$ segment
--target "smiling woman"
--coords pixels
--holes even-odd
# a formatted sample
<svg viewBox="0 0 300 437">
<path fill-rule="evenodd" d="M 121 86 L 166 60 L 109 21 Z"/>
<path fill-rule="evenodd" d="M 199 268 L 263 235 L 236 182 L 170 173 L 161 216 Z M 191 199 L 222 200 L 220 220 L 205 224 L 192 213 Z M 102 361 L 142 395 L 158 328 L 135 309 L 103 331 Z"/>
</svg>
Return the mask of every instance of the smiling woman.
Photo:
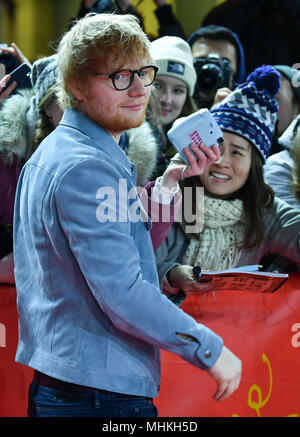
<svg viewBox="0 0 300 437">
<path fill-rule="evenodd" d="M 251 166 L 252 150 L 251 143 L 246 139 L 238 135 L 228 132 L 223 132 L 224 143 L 219 146 L 221 154 L 221 158 L 218 162 L 214 164 L 200 176 L 201 183 L 210 194 L 218 196 L 228 196 L 242 188 L 247 181 Z"/>
<path fill-rule="evenodd" d="M 285 269 L 300 269 L 300 213 L 274 197 L 273 190 L 264 182 L 263 165 L 268 155 L 277 118 L 278 104 L 275 97 L 280 85 L 280 75 L 270 66 L 264 66 L 255 70 L 247 79 L 246 84 L 237 88 L 211 112 L 224 133 L 224 142 L 220 147 L 221 157 L 219 161 L 211 164 L 202 175 L 184 180 L 182 184 L 184 213 L 191 208 L 193 214 L 185 214 L 189 217 L 204 214 L 204 225 L 200 232 L 190 234 L 184 217 L 182 223 L 174 223 L 166 240 L 156 253 L 156 257 L 160 278 L 165 292 L 174 294 L 174 301 L 179 290 L 187 293 L 196 291 L 201 292 L 201 281 L 198 285 L 193 278 L 192 267 L 197 264 L 204 270 L 220 270 L 248 264 L 260 264 L 264 256 L 270 253 L 279 255 L 285 259 Z M 204 199 L 189 195 L 189 189 L 194 193 L 198 187 L 204 187 Z M 284 267 L 276 265 L 279 270 Z M 191 281 L 196 285 L 191 287 Z"/>
<path fill-rule="evenodd" d="M 151 55 L 158 68 L 157 76 L 153 86 L 154 88 L 153 93 L 159 104 L 159 120 L 165 134 L 169 130 L 173 122 L 180 117 L 189 115 L 193 113 L 198 109 L 192 97 L 196 81 L 196 73 L 194 69 L 192 56 L 190 47 L 185 40 L 179 37 L 167 36 L 151 41 Z M 158 163 L 154 177 L 158 177 L 164 172 L 170 161 L 176 152 L 166 136 L 159 150 Z"/>
</svg>

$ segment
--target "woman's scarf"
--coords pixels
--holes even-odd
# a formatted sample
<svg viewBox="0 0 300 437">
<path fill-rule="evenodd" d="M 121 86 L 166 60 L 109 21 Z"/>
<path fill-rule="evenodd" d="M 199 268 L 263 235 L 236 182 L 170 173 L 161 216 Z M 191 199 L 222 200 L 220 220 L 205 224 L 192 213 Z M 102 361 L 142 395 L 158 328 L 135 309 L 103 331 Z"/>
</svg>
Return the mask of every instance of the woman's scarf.
<svg viewBox="0 0 300 437">
<path fill-rule="evenodd" d="M 197 235 L 192 235 L 187 249 L 182 262 L 183 264 L 192 265 L 200 265 L 203 270 L 221 270 L 233 268 L 237 265 L 240 255 L 240 247 L 244 241 L 245 233 L 245 226 L 243 208 L 243 203 L 240 199 L 230 200 L 225 200 L 209 197 L 205 194 L 204 199 L 204 226 L 202 231 Z"/>
</svg>

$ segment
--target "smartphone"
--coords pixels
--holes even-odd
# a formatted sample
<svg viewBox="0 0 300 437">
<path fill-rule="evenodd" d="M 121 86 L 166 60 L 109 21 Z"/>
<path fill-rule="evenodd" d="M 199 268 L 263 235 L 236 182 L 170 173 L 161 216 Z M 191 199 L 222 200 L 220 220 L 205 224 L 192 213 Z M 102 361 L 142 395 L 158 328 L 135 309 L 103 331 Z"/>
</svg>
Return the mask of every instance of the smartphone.
<svg viewBox="0 0 300 437">
<path fill-rule="evenodd" d="M 166 133 L 171 142 L 179 153 L 186 164 L 189 164 L 186 156 L 183 151 L 184 148 L 190 148 L 191 143 L 199 145 L 203 142 L 206 146 L 211 147 L 215 144 L 218 145 L 222 144 L 224 140 L 222 132 L 220 128 L 208 109 L 203 108 L 187 117 L 180 118 L 174 122 L 172 128 Z"/>
<path fill-rule="evenodd" d="M 11 77 L 6 86 L 3 90 L 6 89 L 15 81 L 17 82 L 17 87 L 13 90 L 24 88 L 32 88 L 32 86 L 30 76 L 31 68 L 25 63 L 23 63 L 20 65 L 10 73 Z"/>
</svg>

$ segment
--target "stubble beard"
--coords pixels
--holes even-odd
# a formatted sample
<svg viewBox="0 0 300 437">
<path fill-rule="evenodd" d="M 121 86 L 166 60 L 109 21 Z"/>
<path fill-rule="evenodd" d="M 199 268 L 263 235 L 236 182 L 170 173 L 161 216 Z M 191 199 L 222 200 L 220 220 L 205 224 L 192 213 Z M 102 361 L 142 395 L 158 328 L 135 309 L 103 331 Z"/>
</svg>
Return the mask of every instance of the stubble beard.
<svg viewBox="0 0 300 437">
<path fill-rule="evenodd" d="M 133 118 L 128 117 L 115 117 L 111 119 L 103 120 L 101 116 L 99 118 L 98 124 L 102 126 L 105 129 L 109 131 L 112 130 L 116 132 L 123 132 L 133 128 L 140 127 L 145 120 L 146 114 L 146 106 L 145 109 L 137 116 Z"/>
</svg>

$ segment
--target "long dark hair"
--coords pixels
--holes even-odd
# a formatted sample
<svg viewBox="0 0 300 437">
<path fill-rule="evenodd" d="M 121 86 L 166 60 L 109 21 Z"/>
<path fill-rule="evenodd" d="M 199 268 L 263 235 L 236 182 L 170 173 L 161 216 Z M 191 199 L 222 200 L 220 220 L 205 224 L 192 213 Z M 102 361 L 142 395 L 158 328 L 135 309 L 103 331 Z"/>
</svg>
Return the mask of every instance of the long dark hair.
<svg viewBox="0 0 300 437">
<path fill-rule="evenodd" d="M 271 187 L 265 183 L 264 176 L 263 163 L 258 151 L 252 146 L 251 153 L 251 165 L 248 177 L 243 187 L 228 197 L 224 200 L 231 200 L 238 199 L 242 200 L 243 204 L 245 223 L 246 227 L 245 232 L 245 239 L 240 249 L 250 250 L 260 246 L 263 240 L 265 231 L 264 224 L 264 208 L 268 208 L 272 206 L 274 201 L 274 193 Z M 199 176 L 184 179 L 181 184 L 184 203 L 184 187 L 190 187 L 194 188 L 201 186 L 201 182 Z M 196 196 L 194 191 L 192 194 L 192 214 L 196 214 Z M 199 238 L 199 233 L 194 236 Z"/>
<path fill-rule="evenodd" d="M 243 202 L 244 211 L 246 223 L 246 237 L 242 249 L 252 249 L 260 246 L 263 240 L 265 231 L 263 218 L 264 216 L 264 209 L 272 206 L 274 201 L 274 193 L 272 189 L 264 180 L 264 176 L 263 163 L 258 151 L 253 146 L 252 151 L 252 161 L 248 179 L 237 195 Z"/>
</svg>

